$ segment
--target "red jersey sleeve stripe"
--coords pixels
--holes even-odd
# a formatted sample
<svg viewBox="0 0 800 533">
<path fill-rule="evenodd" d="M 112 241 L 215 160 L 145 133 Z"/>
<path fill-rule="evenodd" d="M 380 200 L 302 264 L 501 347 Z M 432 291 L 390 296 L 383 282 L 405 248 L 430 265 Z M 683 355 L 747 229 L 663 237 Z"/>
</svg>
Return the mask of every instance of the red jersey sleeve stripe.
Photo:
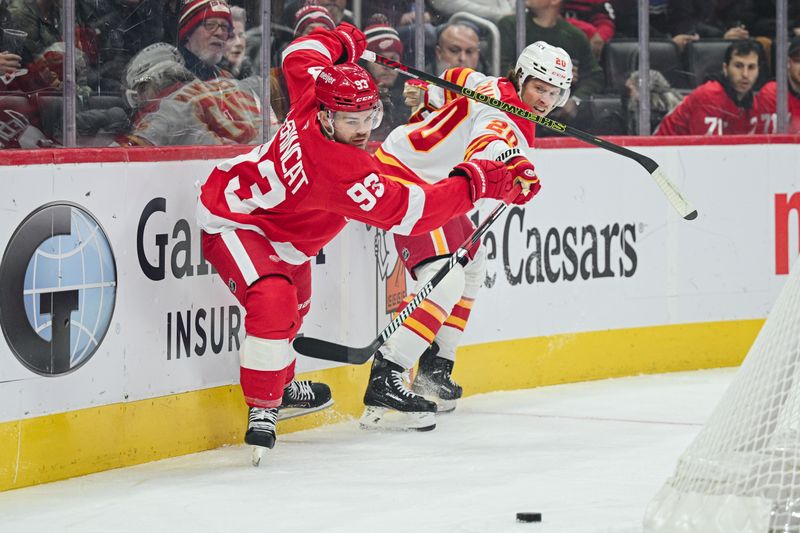
<svg viewBox="0 0 800 533">
<path fill-rule="evenodd" d="M 425 193 L 418 185 L 408 185 L 407 187 L 409 192 L 407 209 L 400 223 L 390 228 L 390 232 L 402 235 L 410 235 L 413 230 L 415 225 L 419 221 L 423 214 L 425 206 Z"/>
<path fill-rule="evenodd" d="M 302 50 L 310 50 L 318 52 L 324 56 L 329 60 L 332 61 L 330 52 L 321 42 L 314 40 L 304 40 L 289 45 L 284 51 L 282 55 L 282 62 L 285 62 L 287 57 L 294 52 Z"/>
</svg>

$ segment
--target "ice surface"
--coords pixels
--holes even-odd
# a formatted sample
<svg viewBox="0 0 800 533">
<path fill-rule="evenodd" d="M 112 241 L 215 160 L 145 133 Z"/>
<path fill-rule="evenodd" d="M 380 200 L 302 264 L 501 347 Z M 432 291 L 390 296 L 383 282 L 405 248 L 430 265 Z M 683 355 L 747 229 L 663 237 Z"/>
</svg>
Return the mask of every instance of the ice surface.
<svg viewBox="0 0 800 533">
<path fill-rule="evenodd" d="M 356 421 L 280 436 L 276 448 L 265 456 L 260 468 L 251 467 L 249 448 L 232 447 L 0 494 L 0 532 L 158 533 L 252 532 L 435 532 L 638 533 L 645 506 L 674 468 L 677 459 L 704 422 L 732 378 L 732 369 L 627 378 L 473 396 L 462 400 L 454 414 L 439 416 L 437 430 L 426 433 L 385 433 L 360 430 Z M 514 514 L 521 511 L 543 513 L 542 523 L 516 523 Z"/>
</svg>

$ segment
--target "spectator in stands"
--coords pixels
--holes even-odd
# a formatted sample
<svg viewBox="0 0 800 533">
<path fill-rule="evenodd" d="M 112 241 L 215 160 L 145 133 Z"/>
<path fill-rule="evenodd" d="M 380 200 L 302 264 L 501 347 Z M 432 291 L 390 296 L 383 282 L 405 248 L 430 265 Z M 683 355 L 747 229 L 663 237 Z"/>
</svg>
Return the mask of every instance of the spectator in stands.
<svg viewBox="0 0 800 533">
<path fill-rule="evenodd" d="M 473 25 L 462 22 L 447 24 L 439 29 L 439 35 L 435 51 L 436 55 L 436 64 L 434 72 L 440 74 L 449 68 L 458 67 L 465 67 L 477 70 L 480 57 L 480 44 L 478 32 Z"/>
<path fill-rule="evenodd" d="M 404 80 L 400 79 L 397 71 L 374 63 L 367 63 L 367 69 L 376 81 L 384 110 L 383 120 L 380 126 L 373 131 L 372 138 L 379 141 L 383 140 L 390 131 L 396 127 L 407 122 L 410 114 L 408 107 L 404 104 L 403 91 Z M 383 15 L 378 13 L 373 15 L 367 23 L 364 32 L 367 39 L 367 49 L 395 61 L 400 61 L 403 53 L 403 45 L 397 31 L 389 25 L 389 20 Z"/>
<path fill-rule="evenodd" d="M 123 80 L 126 66 L 132 57 L 146 46 L 163 40 L 163 28 L 162 21 L 164 10 L 163 0 L 94 0 L 90 2 L 80 2 L 81 19 L 82 23 L 79 27 L 79 47 L 87 53 L 90 66 L 89 84 L 96 92 L 119 93 L 123 90 Z"/>
<path fill-rule="evenodd" d="M 127 96 L 130 104 L 136 110 L 131 133 L 117 140 L 117 144 L 129 146 L 246 144 L 260 141 L 260 107 L 252 92 L 241 89 L 235 79 L 217 78 L 206 81 L 199 80 L 185 65 L 184 56 L 174 47 L 166 43 L 157 43 L 144 49 L 132 59 L 126 74 Z"/>
<path fill-rule="evenodd" d="M 666 115 L 678 106 L 683 98 L 673 89 L 661 72 L 651 69 L 649 78 L 651 111 L 650 118 L 650 127 L 648 133 L 653 132 L 658 126 Z M 622 95 L 626 118 L 626 133 L 630 135 L 639 135 L 639 71 L 633 71 L 625 83 L 626 93 Z"/>
<path fill-rule="evenodd" d="M 12 0 L 8 8 L 8 13 L 14 29 L 25 31 L 28 37 L 25 43 L 25 49 L 22 55 L 22 64 L 25 65 L 39 55 L 48 47 L 57 42 L 62 41 L 60 26 L 60 0 Z"/>
<path fill-rule="evenodd" d="M 754 21 L 753 0 L 669 0 L 669 8 L 670 30 L 673 35 L 686 34 L 697 34 L 701 38 L 748 39 L 750 35 L 748 28 L 748 24 Z"/>
<path fill-rule="evenodd" d="M 320 27 L 331 30 L 335 28 L 336 24 L 333 19 L 330 12 L 324 7 L 313 4 L 307 4 L 296 12 L 294 26 L 294 38 L 298 38 L 307 35 L 316 28 Z"/>
<path fill-rule="evenodd" d="M 217 78 L 232 77 L 232 75 L 218 66 L 223 57 L 226 43 L 232 32 L 232 18 L 230 8 L 227 3 L 221 0 L 188 0 L 182 5 L 178 26 L 178 38 L 179 48 L 184 58 L 186 68 L 201 80 L 209 80 Z"/>
<path fill-rule="evenodd" d="M 29 93 L 50 89 L 57 91 L 62 91 L 64 82 L 63 77 L 65 50 L 64 42 L 58 41 L 49 46 L 34 58 L 32 62 L 28 64 L 27 74 L 21 76 L 14 81 L 13 89 Z M 88 63 L 87 56 L 82 50 L 76 50 L 75 57 L 76 81 L 76 93 L 79 97 L 88 96 L 91 92 L 88 82 Z"/>
<path fill-rule="evenodd" d="M 10 88 L 27 93 L 43 93 L 42 99 L 35 99 L 39 107 L 39 117 L 28 115 L 32 125 L 41 126 L 43 132 L 52 142 L 63 143 L 62 124 L 63 112 L 60 97 L 53 95 L 51 91 L 62 92 L 64 87 L 63 73 L 64 69 L 65 47 L 63 42 L 57 42 L 47 48 L 28 65 L 27 73 L 17 78 Z M 76 80 L 76 129 L 81 141 L 92 142 L 98 133 L 116 133 L 128 130 L 129 124 L 128 118 L 122 107 L 113 107 L 105 109 L 93 109 L 89 107 L 91 89 L 88 85 L 88 58 L 84 51 L 76 49 L 75 58 Z M 47 96 L 50 103 L 46 104 L 43 96 Z"/>
<path fill-rule="evenodd" d="M 794 36 L 790 42 L 789 48 L 788 71 L 788 110 L 789 114 L 787 132 L 795 134 L 800 133 L 800 36 Z M 764 86 L 755 97 L 755 107 L 759 122 L 757 133 L 775 133 L 777 129 L 777 87 L 775 81 L 771 81 Z"/>
<path fill-rule="evenodd" d="M 481 17 L 496 23 L 503 16 L 515 13 L 516 0 L 431 0 L 427 3 L 441 16 L 446 19 L 458 12 L 467 12 Z"/>
<path fill-rule="evenodd" d="M 526 0 L 526 43 L 544 41 L 554 46 L 563 48 L 572 58 L 575 74 L 570 98 L 566 104 L 550 115 L 557 120 L 569 120 L 573 122 L 580 116 L 581 120 L 588 119 L 587 112 L 579 110 L 582 100 L 601 91 L 604 84 L 603 71 L 592 52 L 589 41 L 584 33 L 569 23 L 561 16 L 562 0 Z M 501 35 L 501 62 L 504 69 L 510 69 L 516 60 L 516 16 L 512 15 L 501 18 L 498 25 Z"/>
<path fill-rule="evenodd" d="M 722 67 L 722 75 L 714 75 L 688 95 L 672 112 L 667 115 L 656 130 L 655 135 L 725 135 L 754 133 L 756 129 L 753 88 L 759 73 L 759 47 L 753 40 L 734 40 L 727 49 Z"/>
<path fill-rule="evenodd" d="M 254 71 L 252 63 L 245 53 L 247 41 L 245 31 L 246 17 L 246 13 L 243 8 L 236 6 L 232 6 L 231 11 L 233 26 L 232 36 L 228 40 L 225 45 L 225 50 L 223 60 L 219 63 L 219 67 L 232 73 L 234 77 L 241 80 L 249 77 L 253 75 Z"/>
<path fill-rule="evenodd" d="M 584 32 L 589 40 L 594 56 L 599 59 L 604 45 L 615 35 L 615 13 L 607 0 L 564 0 L 564 15 L 567 21 L 571 23 Z"/>
</svg>

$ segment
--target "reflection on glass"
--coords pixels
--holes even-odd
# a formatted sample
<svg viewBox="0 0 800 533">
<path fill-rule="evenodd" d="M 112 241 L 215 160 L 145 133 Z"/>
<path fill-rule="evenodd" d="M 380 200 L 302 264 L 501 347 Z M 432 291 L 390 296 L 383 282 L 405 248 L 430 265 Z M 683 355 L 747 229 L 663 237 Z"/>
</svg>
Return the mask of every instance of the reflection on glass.
<svg viewBox="0 0 800 533">
<path fill-rule="evenodd" d="M 422 20 L 416 21 L 414 0 L 276 0 L 271 3 L 270 73 L 270 105 L 262 105 L 261 38 L 261 0 L 76 0 L 75 27 L 77 84 L 76 96 L 78 144 L 85 146 L 260 142 L 261 115 L 269 113 L 269 122 L 277 125 L 286 115 L 290 105 L 280 64 L 281 54 L 293 40 L 314 30 L 357 21 L 367 37 L 371 51 L 415 66 L 419 29 L 425 70 L 438 74 L 451 67 L 469 67 L 489 75 L 505 75 L 517 63 L 515 0 L 426 0 Z M 692 101 L 710 91 L 706 84 L 718 85 L 714 111 L 703 110 L 707 136 L 739 132 L 775 132 L 775 44 L 776 18 L 775 1 L 649 0 L 649 95 L 651 103 L 650 129 L 654 132 L 668 114 L 685 112 L 677 103 L 693 93 Z M 550 117 L 595 134 L 637 134 L 638 103 L 642 88 L 639 81 L 638 0 L 563 0 L 559 3 L 524 0 L 525 45 L 541 40 L 567 50 L 574 66 L 571 98 Z M 0 142 L 4 148 L 61 145 L 64 48 L 59 0 L 0 0 Z M 378 84 L 385 110 L 384 122 L 373 138 L 380 139 L 407 120 L 426 92 L 396 72 L 374 65 L 365 65 Z M 757 42 L 758 70 L 749 93 L 736 90 L 751 82 L 738 76 L 739 64 L 723 66 L 726 50 L 731 43 L 751 40 Z M 790 130 L 797 131 L 798 61 L 793 47 L 787 65 Z M 155 44 L 172 46 L 179 54 L 162 65 L 152 65 L 144 79 L 138 74 Z M 800 3 L 788 3 L 789 39 L 800 33 Z"/>
</svg>

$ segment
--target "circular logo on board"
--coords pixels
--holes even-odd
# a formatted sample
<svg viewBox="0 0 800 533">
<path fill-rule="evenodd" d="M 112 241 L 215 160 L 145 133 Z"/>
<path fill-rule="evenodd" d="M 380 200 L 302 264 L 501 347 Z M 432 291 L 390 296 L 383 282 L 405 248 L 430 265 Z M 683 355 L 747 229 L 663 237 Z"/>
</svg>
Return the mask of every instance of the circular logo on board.
<svg viewBox="0 0 800 533">
<path fill-rule="evenodd" d="M 32 371 L 44 376 L 55 376 L 73 371 L 88 361 L 100 345 L 109 327 L 115 304 L 117 279 L 115 260 L 108 238 L 96 219 L 84 209 L 74 204 L 52 203 L 41 207 L 29 215 L 17 228 L 10 239 L 0 264 L 0 325 L 10 348 L 22 364 Z"/>
</svg>

